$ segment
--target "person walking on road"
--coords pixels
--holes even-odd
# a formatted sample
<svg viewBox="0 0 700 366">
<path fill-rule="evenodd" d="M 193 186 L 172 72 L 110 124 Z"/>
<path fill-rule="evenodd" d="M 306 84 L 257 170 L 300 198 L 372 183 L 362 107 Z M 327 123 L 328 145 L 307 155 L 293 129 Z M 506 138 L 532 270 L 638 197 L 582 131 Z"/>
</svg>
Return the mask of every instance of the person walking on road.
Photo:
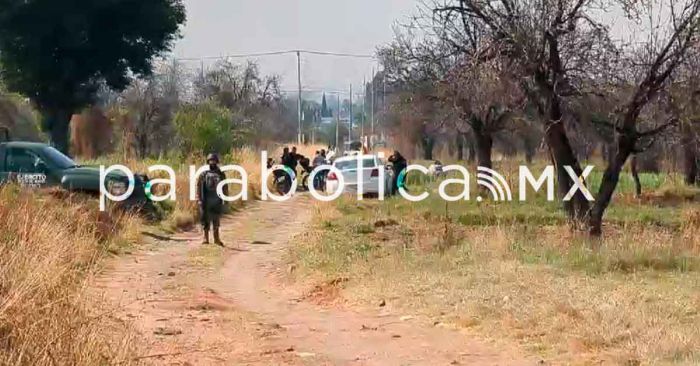
<svg viewBox="0 0 700 366">
<path fill-rule="evenodd" d="M 220 246 L 224 246 L 220 238 L 220 220 L 223 213 L 224 200 L 217 194 L 217 188 L 221 182 L 227 178 L 219 167 L 219 156 L 213 153 L 208 155 L 207 162 L 209 169 L 200 175 L 197 182 L 197 194 L 200 211 L 201 222 L 204 233 L 204 237 L 203 244 L 209 244 L 209 231 L 213 228 L 214 243 Z M 224 195 L 228 195 L 228 187 L 224 184 L 223 191 Z"/>
</svg>

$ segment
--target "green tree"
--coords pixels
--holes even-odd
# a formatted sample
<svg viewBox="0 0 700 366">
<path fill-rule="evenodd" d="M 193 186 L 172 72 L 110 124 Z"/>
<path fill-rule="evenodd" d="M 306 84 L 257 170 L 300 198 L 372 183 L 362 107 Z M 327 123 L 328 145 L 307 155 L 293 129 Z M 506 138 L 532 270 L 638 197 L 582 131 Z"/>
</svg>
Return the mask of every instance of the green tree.
<svg viewBox="0 0 700 366">
<path fill-rule="evenodd" d="M 203 103 L 183 106 L 174 118 L 182 153 L 194 153 L 205 154 L 213 152 L 226 154 L 234 147 L 241 146 L 250 135 L 250 131 L 239 127 L 241 117 L 233 114 L 227 109 L 218 105 L 214 102 L 209 101 Z"/>
<path fill-rule="evenodd" d="M 68 149 L 68 129 L 71 115 L 93 102 L 100 84 L 117 90 L 122 90 L 129 85 L 131 76 L 146 76 L 151 74 L 153 60 L 171 49 L 174 42 L 180 35 L 180 26 L 186 21 L 185 8 L 181 0 L 75 0 L 67 1 L 45 0 L 0 0 L 0 75 L 9 90 L 28 96 L 39 108 L 43 116 L 42 127 L 49 135 L 54 146 L 65 153 Z"/>
<path fill-rule="evenodd" d="M 327 118 L 332 117 L 332 113 L 328 107 L 325 92 L 323 95 L 321 111 L 321 117 L 323 118 Z"/>
</svg>

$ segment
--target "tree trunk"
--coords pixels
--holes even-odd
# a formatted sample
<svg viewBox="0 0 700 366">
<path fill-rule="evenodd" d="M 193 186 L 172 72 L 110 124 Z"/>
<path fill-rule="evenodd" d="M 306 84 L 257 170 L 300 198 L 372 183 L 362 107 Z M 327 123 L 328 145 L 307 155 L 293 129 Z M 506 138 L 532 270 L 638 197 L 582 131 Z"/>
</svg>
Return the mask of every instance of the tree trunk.
<svg viewBox="0 0 700 366">
<path fill-rule="evenodd" d="M 74 113 L 60 110 L 50 110 L 46 112 L 43 125 L 44 131 L 49 133 L 50 141 L 52 146 L 64 154 L 69 155 L 69 127 L 71 118 Z"/>
<path fill-rule="evenodd" d="M 456 141 L 456 153 L 457 161 L 463 161 L 464 159 L 464 138 L 462 134 L 457 134 Z"/>
<path fill-rule="evenodd" d="M 573 186 L 573 180 L 565 170 L 565 166 L 571 167 L 577 176 L 581 176 L 583 172 L 570 144 L 564 128 L 561 122 L 551 122 L 547 128 L 545 137 L 553 162 L 556 167 L 560 197 L 564 197 L 570 190 Z M 590 208 L 590 204 L 584 195 L 578 190 L 571 200 L 563 203 L 565 209 L 570 219 L 581 221 L 585 220 Z M 556 119 L 552 118 L 552 121 L 561 121 L 561 114 L 558 110 L 553 114 L 559 116 Z"/>
<path fill-rule="evenodd" d="M 476 150 L 473 138 L 469 138 L 469 137 L 465 135 L 465 137 L 467 148 L 467 162 L 471 164 L 472 163 L 476 160 Z"/>
<path fill-rule="evenodd" d="M 615 147 L 613 142 L 609 143 L 604 143 L 603 146 L 603 154 L 604 159 L 607 164 L 611 164 L 613 161 L 615 157 Z"/>
<path fill-rule="evenodd" d="M 560 197 L 565 197 L 573 186 L 573 181 L 564 168 L 568 165 L 580 178 L 582 170 L 563 125 L 564 121 L 560 98 L 554 90 L 554 86 L 550 83 L 549 78 L 544 72 L 537 72 L 535 78 L 538 88 L 535 99 L 538 110 L 545 121 L 545 140 L 548 146 L 551 158 L 556 170 Z M 570 220 L 580 222 L 585 221 L 590 209 L 590 204 L 586 197 L 578 190 L 571 201 L 563 202 L 563 206 L 568 215 Z M 549 44 L 552 52 L 549 56 L 555 58 L 554 63 L 559 66 L 557 42 Z"/>
<path fill-rule="evenodd" d="M 435 140 L 431 137 L 426 136 L 421 139 L 421 143 L 423 151 L 423 156 L 425 160 L 433 160 L 433 152 Z"/>
<path fill-rule="evenodd" d="M 474 134 L 476 145 L 476 153 L 478 166 L 479 166 L 491 169 L 493 168 L 492 157 L 493 139 L 490 133 L 478 128 L 474 128 Z"/>
<path fill-rule="evenodd" d="M 634 151 L 635 142 L 635 137 L 631 135 L 621 135 L 618 139 L 617 153 L 606 169 L 594 204 L 589 219 L 589 233 L 593 236 L 600 236 L 602 233 L 602 222 L 603 216 L 610 203 L 619 181 L 620 173 L 628 158 Z"/>
<path fill-rule="evenodd" d="M 684 159 L 685 169 L 685 180 L 688 185 L 700 185 L 700 162 L 699 158 L 695 155 L 697 152 L 693 150 L 693 155 L 687 153 Z"/>
<path fill-rule="evenodd" d="M 700 184 L 700 157 L 698 153 L 698 141 L 696 141 L 694 134 L 690 125 L 685 122 L 681 127 L 681 143 L 683 150 L 684 172 L 686 184 L 691 185 Z"/>
<path fill-rule="evenodd" d="M 531 137 L 533 136 L 525 136 L 523 140 L 524 150 L 526 162 L 528 165 L 532 163 L 536 154 L 537 146 L 537 142 Z"/>
<path fill-rule="evenodd" d="M 642 193 L 642 188 L 641 181 L 639 176 L 638 167 L 638 162 L 637 155 L 633 155 L 630 162 L 630 166 L 631 172 L 635 185 L 635 194 L 637 198 L 641 197 Z"/>
<path fill-rule="evenodd" d="M 143 130 L 145 128 L 142 124 L 137 134 L 136 145 L 137 143 L 137 154 L 140 159 L 144 159 L 148 154 L 149 143 L 148 138 L 148 134 Z"/>
</svg>

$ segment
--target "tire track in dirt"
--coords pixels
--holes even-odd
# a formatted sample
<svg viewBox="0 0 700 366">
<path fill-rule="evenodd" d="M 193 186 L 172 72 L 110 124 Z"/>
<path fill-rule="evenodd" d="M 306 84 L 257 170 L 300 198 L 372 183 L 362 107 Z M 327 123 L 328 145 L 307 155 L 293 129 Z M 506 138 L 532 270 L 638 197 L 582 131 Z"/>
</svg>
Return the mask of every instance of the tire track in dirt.
<svg viewBox="0 0 700 366">
<path fill-rule="evenodd" d="M 286 269 L 281 259 L 292 237 L 303 231 L 313 217 L 313 204 L 307 196 L 299 195 L 287 202 L 255 202 L 243 212 L 227 217 L 222 224 L 222 239 L 231 249 L 225 250 L 222 265 L 212 267 L 193 265 L 191 256 L 201 250 L 198 234 L 188 234 L 181 237 L 187 241 L 155 242 L 156 248 L 118 259 L 114 264 L 97 282 L 97 288 L 103 292 L 108 303 L 117 308 L 115 316 L 119 321 L 133 324 L 140 339 L 141 361 L 145 363 L 177 365 L 239 364 L 261 365 L 278 364 L 341 365 L 528 365 L 536 362 L 522 358 L 515 348 L 497 351 L 491 346 L 452 330 L 422 325 L 411 319 L 400 320 L 400 315 L 366 309 L 362 310 L 320 306 L 301 300 L 305 291 L 297 286 L 281 286 Z"/>
</svg>

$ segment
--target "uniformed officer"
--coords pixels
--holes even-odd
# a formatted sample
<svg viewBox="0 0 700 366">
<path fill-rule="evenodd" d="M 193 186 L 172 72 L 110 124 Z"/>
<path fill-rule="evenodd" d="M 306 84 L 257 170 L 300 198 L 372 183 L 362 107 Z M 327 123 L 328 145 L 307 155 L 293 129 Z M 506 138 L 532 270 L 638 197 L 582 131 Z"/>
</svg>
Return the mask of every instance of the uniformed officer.
<svg viewBox="0 0 700 366">
<path fill-rule="evenodd" d="M 219 167 L 219 158 L 217 154 L 212 153 L 207 156 L 207 162 L 209 169 L 200 175 L 197 182 L 198 192 L 198 202 L 200 207 L 201 223 L 203 227 L 204 235 L 204 239 L 203 244 L 209 244 L 209 232 L 213 226 L 214 243 L 223 247 L 219 232 L 220 224 L 220 219 L 223 213 L 224 200 L 217 194 L 217 188 L 220 183 L 226 179 L 225 175 Z M 223 193 L 228 195 L 228 186 L 223 186 Z"/>
</svg>

